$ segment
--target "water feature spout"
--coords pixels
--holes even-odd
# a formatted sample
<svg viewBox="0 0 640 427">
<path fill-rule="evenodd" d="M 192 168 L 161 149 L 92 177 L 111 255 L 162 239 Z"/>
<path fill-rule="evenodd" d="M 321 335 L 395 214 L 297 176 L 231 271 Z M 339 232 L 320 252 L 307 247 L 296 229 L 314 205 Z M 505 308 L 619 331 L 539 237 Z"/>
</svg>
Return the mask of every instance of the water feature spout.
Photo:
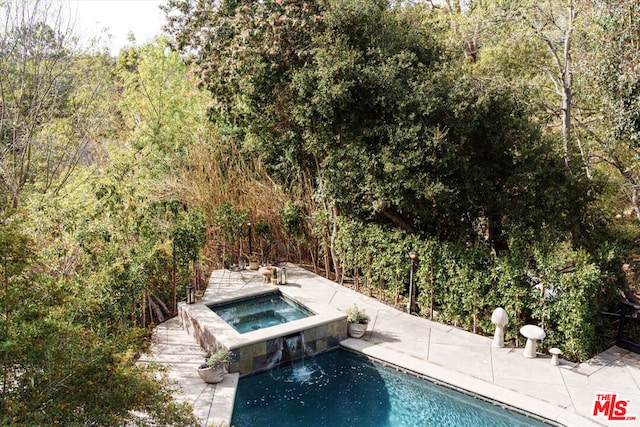
<svg viewBox="0 0 640 427">
<path fill-rule="evenodd" d="M 311 356 L 315 355 L 314 349 L 305 344 L 303 331 L 270 340 L 267 345 L 267 354 L 265 366 L 268 370 L 280 366 L 288 365 L 295 361 L 303 359 L 307 356 Z"/>
<path fill-rule="evenodd" d="M 282 363 L 289 363 L 293 361 L 301 358 L 305 356 L 304 345 L 304 339 L 302 331 L 297 333 L 293 334 L 283 337 L 283 354 Z"/>
</svg>

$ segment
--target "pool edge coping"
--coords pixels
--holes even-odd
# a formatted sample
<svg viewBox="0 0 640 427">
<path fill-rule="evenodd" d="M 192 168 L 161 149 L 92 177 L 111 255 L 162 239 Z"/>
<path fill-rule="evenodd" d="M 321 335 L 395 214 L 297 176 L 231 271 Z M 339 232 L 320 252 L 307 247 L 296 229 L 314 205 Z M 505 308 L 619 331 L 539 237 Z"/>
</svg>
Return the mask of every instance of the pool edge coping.
<svg viewBox="0 0 640 427">
<path fill-rule="evenodd" d="M 553 426 L 602 426 L 592 420 L 583 417 L 569 410 L 514 391 L 498 385 L 488 383 L 478 378 L 471 377 L 435 364 L 417 359 L 411 356 L 358 339 L 349 338 L 340 342 L 340 348 L 332 351 L 344 350 L 357 354 L 411 375 L 421 377 L 436 384 L 476 398 Z M 220 385 L 225 387 L 219 392 L 217 388 L 212 403 L 212 408 L 218 408 L 215 412 L 221 414 L 216 421 L 221 425 L 231 426 L 238 384 L 240 379 L 237 373 L 225 375 L 225 380 Z M 460 379 L 464 379 L 465 387 L 456 384 Z"/>
<path fill-rule="evenodd" d="M 568 407 L 562 407 L 521 393 L 496 384 L 490 383 L 478 378 L 399 352 L 365 340 L 349 338 L 340 342 L 342 348 L 387 364 L 397 369 L 406 371 L 411 374 L 424 377 L 431 381 L 466 394 L 470 394 L 492 403 L 537 419 L 543 422 L 550 423 L 560 426 L 601 426 L 603 425 L 574 412 Z"/>
<path fill-rule="evenodd" d="M 556 422 L 568 426 L 601 426 L 606 425 L 588 417 L 588 411 L 581 415 L 574 406 L 581 401 L 579 395 L 577 403 L 569 393 L 570 403 L 555 403 L 543 397 L 534 397 L 525 390 L 519 391 L 507 385 L 499 385 L 486 379 L 467 372 L 446 367 L 440 363 L 428 360 L 420 356 L 393 349 L 388 347 L 389 343 L 376 343 L 363 339 L 361 345 L 371 350 L 356 351 L 366 357 L 374 358 L 398 367 L 402 370 L 414 371 L 413 367 L 422 363 L 427 374 L 420 373 L 420 367 L 415 371 L 419 374 L 450 385 L 456 388 L 473 393 L 501 404 L 534 414 L 552 423 Z M 342 286 L 300 267 L 300 284 L 308 278 L 313 278 L 316 282 L 320 282 L 330 290 L 326 296 L 330 304 L 337 300 L 337 295 L 345 290 Z M 232 281 L 225 276 L 223 271 L 223 278 L 234 286 L 250 287 L 251 281 L 242 276 L 243 281 Z M 218 285 L 216 290 L 212 285 L 217 282 L 212 275 L 208 288 L 219 292 L 226 289 Z M 358 294 L 347 289 L 349 296 L 353 293 L 356 301 L 368 300 L 364 294 Z M 442 328 L 453 329 L 453 327 L 435 323 L 430 328 Z M 348 348 L 348 340 L 342 340 L 339 345 L 344 348 Z M 388 362 L 379 354 L 374 354 L 379 351 L 388 354 Z M 301 289 L 290 288 L 296 293 L 306 290 L 304 284 Z M 233 402 L 229 411 L 233 414 Z M 402 358 L 406 359 L 401 363 L 397 362 Z M 374 301 L 371 305 L 380 305 Z M 369 356 L 368 352 L 375 353 Z M 229 418 L 227 425 L 231 422 Z"/>
</svg>

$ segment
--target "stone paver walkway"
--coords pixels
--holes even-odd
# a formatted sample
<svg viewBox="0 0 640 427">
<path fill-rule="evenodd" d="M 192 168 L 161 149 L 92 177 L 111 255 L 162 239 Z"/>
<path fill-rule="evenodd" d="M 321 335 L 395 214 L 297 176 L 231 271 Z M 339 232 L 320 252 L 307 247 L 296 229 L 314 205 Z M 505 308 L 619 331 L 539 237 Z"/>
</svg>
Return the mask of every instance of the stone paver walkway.
<svg viewBox="0 0 640 427">
<path fill-rule="evenodd" d="M 202 426 L 219 425 L 227 425 L 231 417 L 239 374 L 226 374 L 223 382 L 219 384 L 206 384 L 198 377 L 197 368 L 204 361 L 205 353 L 183 329 L 178 317 L 175 317 L 157 326 L 154 332 L 154 340 L 152 346 L 151 354 L 142 356 L 138 363 L 160 364 L 167 367 L 168 378 L 179 386 L 179 391 L 174 396 L 179 403 L 186 402 L 193 404 L 194 414 L 202 421 Z"/>
<path fill-rule="evenodd" d="M 289 294 L 294 293 L 297 300 L 328 304 L 343 311 L 355 303 L 372 317 L 366 334 L 361 340 L 347 339 L 340 344 L 345 347 L 443 382 L 493 399 L 564 425 L 579 427 L 593 425 L 620 426 L 640 426 L 640 356 L 615 346 L 579 366 L 563 360 L 559 366 L 551 366 L 549 356 L 540 355 L 535 359 L 523 358 L 522 348 L 492 348 L 492 337 L 483 337 L 449 326 L 412 316 L 293 265 L 287 265 Z M 204 353 L 181 328 L 178 319 L 173 319 L 157 327 L 151 355 L 143 357 L 143 363 L 159 363 L 169 367 L 169 377 L 177 382 L 181 389 L 176 399 L 193 403 L 195 414 L 202 420 L 203 426 L 226 425 L 230 422 L 238 375 L 228 375 L 220 385 L 207 385 L 198 378 L 195 368 L 203 361 Z M 247 270 L 236 272 L 220 270 L 213 273 L 204 296 L 227 292 L 247 286 L 257 286 L 263 282 L 257 272 Z M 621 415 L 623 411 L 606 416 L 603 409 L 593 416 L 596 399 L 611 399 L 612 395 L 626 404 L 624 417 L 635 417 L 635 421 L 610 419 Z"/>
</svg>

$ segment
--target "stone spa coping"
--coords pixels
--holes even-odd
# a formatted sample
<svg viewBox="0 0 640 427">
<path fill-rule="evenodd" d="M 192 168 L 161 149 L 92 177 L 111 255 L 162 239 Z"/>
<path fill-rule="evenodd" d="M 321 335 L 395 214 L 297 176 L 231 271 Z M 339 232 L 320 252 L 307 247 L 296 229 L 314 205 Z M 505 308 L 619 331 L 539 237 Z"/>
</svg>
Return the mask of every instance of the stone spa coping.
<svg viewBox="0 0 640 427">
<path fill-rule="evenodd" d="M 265 284 L 222 292 L 192 304 L 180 304 L 180 315 L 184 329 L 198 341 L 202 348 L 210 351 L 222 346 L 232 351 L 232 361 L 228 372 L 239 372 L 242 376 L 262 371 L 273 367 L 274 353 L 278 351 L 276 341 L 299 334 L 304 346 L 314 354 L 318 354 L 338 347 L 340 342 L 346 338 L 346 314 L 330 305 L 310 302 L 301 303 L 286 286 L 277 286 Z M 274 326 L 245 333 L 240 333 L 215 313 L 210 307 L 252 298 L 273 293 L 279 293 L 301 305 L 314 315 Z"/>
</svg>

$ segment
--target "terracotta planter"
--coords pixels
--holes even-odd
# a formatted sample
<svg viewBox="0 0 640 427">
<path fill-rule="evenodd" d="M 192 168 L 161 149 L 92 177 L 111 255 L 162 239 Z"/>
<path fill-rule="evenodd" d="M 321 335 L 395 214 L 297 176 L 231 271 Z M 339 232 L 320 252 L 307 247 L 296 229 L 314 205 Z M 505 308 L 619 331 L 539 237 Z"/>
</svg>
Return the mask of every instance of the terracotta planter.
<svg viewBox="0 0 640 427">
<path fill-rule="evenodd" d="M 367 324 L 349 323 L 348 324 L 348 335 L 353 338 L 361 338 L 365 333 L 367 328 Z"/>
<path fill-rule="evenodd" d="M 223 380 L 225 373 L 224 367 L 212 368 L 214 367 L 209 367 L 205 368 L 198 368 L 198 374 L 203 381 L 210 384 L 215 384 L 220 382 Z"/>
</svg>

